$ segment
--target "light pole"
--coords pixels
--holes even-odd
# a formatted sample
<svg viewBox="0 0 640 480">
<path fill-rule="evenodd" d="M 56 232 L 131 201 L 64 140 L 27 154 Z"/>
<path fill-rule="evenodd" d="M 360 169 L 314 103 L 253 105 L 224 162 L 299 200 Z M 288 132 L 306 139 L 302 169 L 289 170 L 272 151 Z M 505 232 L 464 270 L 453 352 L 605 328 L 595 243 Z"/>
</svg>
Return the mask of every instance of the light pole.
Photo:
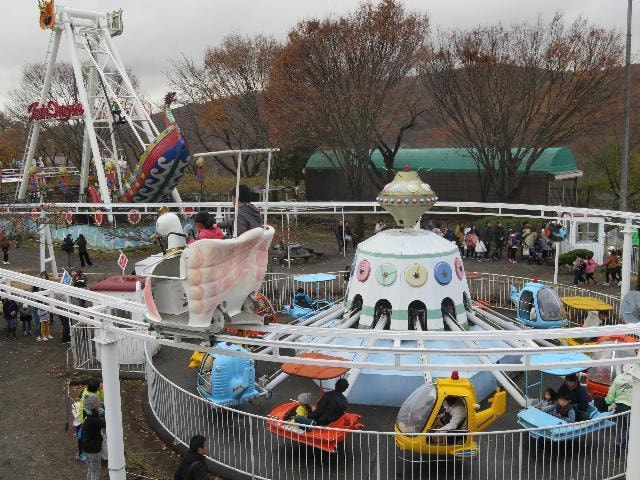
<svg viewBox="0 0 640 480">
<path fill-rule="evenodd" d="M 623 138 L 620 181 L 620 198 L 619 207 L 621 211 L 627 211 L 628 176 L 629 152 L 629 122 L 630 100 L 630 88 L 631 66 L 630 58 L 631 54 L 631 29 L 632 7 L 632 0 L 628 0 L 627 23 L 626 48 L 624 88 L 624 117 Z"/>
</svg>

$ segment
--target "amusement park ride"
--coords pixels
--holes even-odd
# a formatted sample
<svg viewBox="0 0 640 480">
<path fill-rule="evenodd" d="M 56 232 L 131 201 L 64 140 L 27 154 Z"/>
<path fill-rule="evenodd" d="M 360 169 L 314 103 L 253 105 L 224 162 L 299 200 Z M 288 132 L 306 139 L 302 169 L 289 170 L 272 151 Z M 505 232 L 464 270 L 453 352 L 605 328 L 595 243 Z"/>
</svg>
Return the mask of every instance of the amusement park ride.
<svg viewBox="0 0 640 480">
<path fill-rule="evenodd" d="M 173 92 L 165 96 L 164 109 L 166 128 L 161 133 L 152 120 L 149 112 L 137 94 L 113 40 L 123 32 L 122 10 L 106 14 L 78 10 L 54 5 L 54 0 L 41 1 L 40 27 L 51 31 L 46 60 L 46 70 L 40 98 L 29 107 L 31 125 L 22 167 L 22 178 L 16 191 L 16 201 L 26 200 L 30 178 L 37 170 L 34 164 L 34 157 L 39 140 L 42 123 L 48 121 L 83 122 L 82 157 L 80 171 L 80 194 L 82 199 L 106 205 L 111 204 L 114 197 L 126 202 L 181 201 L 176 187 L 189 164 L 189 152 L 187 144 L 171 113 L 170 104 L 176 99 Z M 75 79 L 79 102 L 72 105 L 60 105 L 49 99 L 51 85 L 62 41 L 66 41 Z M 132 178 L 126 180 L 121 177 L 119 152 L 122 148 L 120 130 L 127 128 L 137 143 L 141 159 Z M 93 165 L 97 177 L 98 189 L 89 184 L 89 174 Z"/>
<path fill-rule="evenodd" d="M 398 228 L 382 231 L 358 245 L 344 301 L 329 305 L 294 324 L 277 324 L 259 292 L 264 278 L 274 229 L 267 224 L 268 202 L 263 202 L 264 224 L 228 240 L 203 239 L 188 244 L 177 213 L 161 212 L 156 221 L 157 234 L 167 239 L 167 251 L 151 257 L 144 270 L 143 303 L 92 292 L 6 270 L 0 270 L 0 296 L 56 313 L 97 329 L 104 386 L 110 479 L 126 479 L 118 366 L 118 343 L 122 337 L 204 353 L 196 387 L 200 394 L 220 404 L 237 405 L 264 396 L 301 370 L 290 365 L 315 368 L 306 378 L 314 378 L 324 390 L 332 387 L 335 375 L 318 375 L 324 367 L 337 369 L 350 383 L 345 394 L 351 403 L 400 407 L 395 426 L 395 445 L 405 457 L 463 457 L 477 454 L 473 433 L 484 430 L 506 411 L 507 393 L 523 410 L 521 421 L 546 428 L 549 419 L 529 410 L 529 401 L 506 372 L 613 367 L 639 362 L 640 304 L 632 295 L 621 302 L 625 324 L 568 326 L 561 300 L 551 286 L 535 281 L 511 293 L 517 312 L 515 319 L 474 305 L 462 260 L 456 247 L 433 233 L 413 228 L 423 214 L 437 202 L 436 194 L 417 174 L 406 169 L 385 186 L 373 206 L 393 215 Z M 165 101 L 166 130 L 159 132 L 136 94 L 111 38 L 122 33 L 121 12 L 102 14 L 53 6 L 53 1 L 42 2 L 41 26 L 51 30 L 44 87 L 34 113 L 17 200 L 24 201 L 42 121 L 53 119 L 84 122 L 80 192 L 89 195 L 88 174 L 92 158 L 95 163 L 100 207 L 115 215 L 105 166 L 111 161 L 117 165 L 117 136 L 113 131 L 125 123 L 139 142 L 142 161 L 130 186 L 119 185 L 120 197 L 131 203 L 181 201 L 175 188 L 189 160 L 188 146 L 171 116 L 172 94 Z M 347 413 L 328 429 L 294 430 L 288 420 L 296 403 L 286 402 L 272 410 L 266 428 L 276 436 L 331 452 L 354 430 L 363 428 L 359 414 Z M 81 105 L 62 107 L 48 103 L 49 88 L 62 37 L 68 44 Z M 559 242 L 567 235 L 557 218 L 581 209 L 527 205 L 442 203 L 457 212 L 467 208 L 472 216 L 489 209 L 508 215 L 538 209 L 537 216 L 550 221 L 548 237 Z M 432 432 L 444 401 L 454 397 L 465 406 L 465 421 L 453 433 L 453 440 L 443 444 L 415 434 Z M 629 281 L 632 223 L 640 215 L 623 212 L 603 212 L 625 225 L 623 276 Z M 629 445 L 640 445 L 640 374 L 636 365 Z M 282 365 L 262 386 L 255 383 L 255 360 Z M 640 455 L 628 455 L 627 478 L 640 478 Z M 570 348 L 574 359 L 541 356 L 569 350 L 562 339 L 583 339 Z M 257 149 L 249 152 L 267 154 L 267 183 L 273 149 Z M 222 154 L 238 155 L 237 190 L 243 151 L 227 151 Z M 69 297 L 85 299 L 91 306 L 62 300 Z M 40 289 L 33 292 L 14 286 L 17 282 Z M 229 381 L 216 377 L 217 372 L 228 372 Z M 145 212 L 153 212 L 158 205 L 144 204 Z M 489 403 L 483 410 L 475 406 L 486 399 Z M 291 205 L 284 203 L 276 207 L 285 212 Z M 592 341 L 603 337 L 625 341 Z"/>
</svg>

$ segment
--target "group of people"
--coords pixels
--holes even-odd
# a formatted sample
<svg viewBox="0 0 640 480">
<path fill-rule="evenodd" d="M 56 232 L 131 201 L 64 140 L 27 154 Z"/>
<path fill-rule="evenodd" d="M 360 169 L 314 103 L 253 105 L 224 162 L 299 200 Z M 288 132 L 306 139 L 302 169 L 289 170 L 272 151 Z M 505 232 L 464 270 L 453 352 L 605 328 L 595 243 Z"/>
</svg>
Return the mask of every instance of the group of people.
<svg viewBox="0 0 640 480">
<path fill-rule="evenodd" d="M 348 406 L 348 402 L 344 394 L 349 386 L 348 380 L 341 378 L 336 381 L 334 390 L 325 392 L 314 407 L 313 402 L 313 395 L 309 393 L 301 393 L 298 397 L 298 405 L 293 416 L 290 420 L 302 429 L 312 425 L 327 426 L 334 422 L 344 415 Z M 206 463 L 207 442 L 205 437 L 199 434 L 193 436 L 190 440 L 188 450 L 183 457 L 174 475 L 174 480 L 209 480 L 209 475 Z"/>
<path fill-rule="evenodd" d="M 592 283 L 594 285 L 598 283 L 595 277 L 596 268 L 603 268 L 605 271 L 605 282 L 601 285 L 608 286 L 617 281 L 617 286 L 621 286 L 622 278 L 621 252 L 617 251 L 614 246 L 609 246 L 606 257 L 602 264 L 598 264 L 593 257 L 593 254 L 585 255 L 577 254 L 572 267 L 574 278 L 573 282 L 576 286 L 580 284 L 587 285 Z"/>
<path fill-rule="evenodd" d="M 568 422 L 582 421 L 588 418 L 588 408 L 590 400 L 589 394 L 585 386 L 580 383 L 576 374 L 566 375 L 564 382 L 556 392 L 553 388 L 545 389 L 542 400 L 535 405 L 542 410 Z M 615 377 L 609 388 L 608 393 L 604 400 L 609 409 L 615 413 L 622 413 L 628 411 L 631 407 L 632 392 L 633 386 L 633 378 L 630 373 L 632 364 L 622 366 L 622 372 Z"/>
<path fill-rule="evenodd" d="M 19 303 L 14 300 L 9 298 L 2 299 L 2 312 L 4 319 L 7 340 L 15 340 L 17 337 L 17 325 L 19 320 L 22 325 L 22 335 L 29 336 L 35 335 L 36 341 L 41 342 L 55 339 L 51 333 L 51 328 L 54 322 L 54 315 L 46 309 Z M 62 315 L 57 315 L 61 326 L 61 344 L 69 344 L 71 340 L 70 331 L 70 319 Z M 86 276 L 79 270 L 71 270 L 70 274 L 73 286 L 80 288 L 86 288 L 87 284 Z M 43 270 L 40 274 L 40 278 L 44 280 L 50 280 L 49 273 Z M 31 288 L 34 293 L 43 290 L 39 287 L 35 286 Z M 72 302 L 83 302 L 73 297 Z"/>
<path fill-rule="evenodd" d="M 506 230 L 501 222 L 486 222 L 484 226 L 477 226 L 473 224 L 466 225 L 462 223 L 453 226 L 436 223 L 428 222 L 424 228 L 456 244 L 463 258 L 481 260 L 501 260 L 506 253 L 508 263 L 517 263 L 518 259 L 539 261 L 551 255 L 552 249 L 552 244 L 546 237 L 543 230 L 539 232 L 528 223 L 523 223 L 521 230 L 511 229 Z"/>
<path fill-rule="evenodd" d="M 212 215 L 205 211 L 199 211 L 194 218 L 194 222 L 198 232 L 193 232 L 189 243 L 203 239 L 221 239 L 225 238 L 225 231 L 233 234 L 235 220 L 233 214 L 221 222 L 216 222 L 216 220 Z M 238 236 L 254 228 L 261 226 L 263 222 L 263 218 L 260 212 L 251 202 L 251 189 L 242 183 L 239 187 L 237 202 L 238 203 L 237 216 L 237 232 Z M 233 204 L 236 204 L 236 193 L 235 188 L 230 192 Z"/>
<path fill-rule="evenodd" d="M 91 267 L 93 264 L 90 258 L 87 247 L 88 247 L 87 241 L 83 234 L 79 234 L 77 239 L 74 241 L 72 234 L 68 234 L 61 243 L 61 250 L 66 253 L 67 267 L 70 269 L 74 268 L 75 264 L 75 246 L 77 246 L 78 253 L 81 265 L 81 267 Z"/>
</svg>

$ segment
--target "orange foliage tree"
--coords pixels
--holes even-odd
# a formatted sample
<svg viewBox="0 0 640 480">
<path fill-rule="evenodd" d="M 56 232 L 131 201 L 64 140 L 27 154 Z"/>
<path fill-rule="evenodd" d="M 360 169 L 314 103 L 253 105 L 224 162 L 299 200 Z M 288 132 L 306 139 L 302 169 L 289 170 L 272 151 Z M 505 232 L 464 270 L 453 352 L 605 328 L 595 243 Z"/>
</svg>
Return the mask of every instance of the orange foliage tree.
<svg viewBox="0 0 640 480">
<path fill-rule="evenodd" d="M 172 84 L 189 101 L 192 121 L 183 128 L 190 135 L 194 135 L 207 150 L 262 148 L 270 146 L 270 136 L 264 113 L 263 91 L 270 75 L 273 59 L 279 47 L 275 39 L 261 35 L 247 37 L 233 34 L 225 37 L 220 46 L 207 48 L 202 64 L 184 56 L 173 62 L 169 78 Z M 247 158 L 242 167 L 244 176 L 253 176 L 258 172 L 265 159 L 264 155 Z M 236 158 L 215 158 L 220 167 L 235 174 Z"/>
</svg>

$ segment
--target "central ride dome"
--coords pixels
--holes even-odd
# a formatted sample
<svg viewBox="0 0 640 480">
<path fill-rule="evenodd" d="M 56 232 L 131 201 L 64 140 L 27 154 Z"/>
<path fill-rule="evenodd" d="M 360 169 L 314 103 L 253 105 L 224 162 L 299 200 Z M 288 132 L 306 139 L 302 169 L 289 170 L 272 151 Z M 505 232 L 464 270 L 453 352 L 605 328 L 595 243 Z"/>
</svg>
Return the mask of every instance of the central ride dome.
<svg viewBox="0 0 640 480">
<path fill-rule="evenodd" d="M 414 227 L 423 215 L 435 202 L 437 198 L 431 188 L 419 178 L 416 172 L 410 172 L 405 166 L 405 171 L 398 173 L 392 182 L 385 186 L 377 200 L 383 208 L 393 215 L 400 228 L 383 231 L 358 244 L 347 295 L 348 308 L 361 307 L 360 328 L 379 328 L 397 330 L 446 330 L 445 318 L 455 321 L 462 329 L 468 328 L 465 307 L 470 307 L 470 296 L 462 261 L 456 244 L 436 234 Z M 384 326 L 380 326 L 381 321 L 386 322 Z"/>
</svg>

